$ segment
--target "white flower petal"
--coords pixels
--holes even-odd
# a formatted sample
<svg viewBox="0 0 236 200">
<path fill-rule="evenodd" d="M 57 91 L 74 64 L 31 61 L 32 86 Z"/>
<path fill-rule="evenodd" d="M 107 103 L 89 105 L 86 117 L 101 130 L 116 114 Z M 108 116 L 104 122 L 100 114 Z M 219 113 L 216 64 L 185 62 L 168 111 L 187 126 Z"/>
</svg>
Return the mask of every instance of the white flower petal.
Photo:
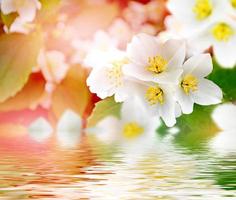
<svg viewBox="0 0 236 200">
<path fill-rule="evenodd" d="M 166 126 L 171 127 L 175 125 L 176 124 L 175 109 L 174 104 L 169 102 L 167 102 L 162 106 L 161 107 L 159 113 L 161 118 L 162 118 L 166 125 Z"/>
<path fill-rule="evenodd" d="M 198 87 L 197 91 L 193 92 L 192 95 L 193 100 L 198 104 L 203 105 L 208 105 L 217 104 L 221 102 L 222 98 L 222 92 L 221 90 L 216 84 L 209 80 L 205 79 L 201 79 L 200 81 L 199 79 Z"/>
<path fill-rule="evenodd" d="M 33 25 L 31 24 L 29 24 L 21 19 L 20 17 L 17 17 L 11 25 L 9 29 L 9 32 L 14 33 L 14 32 L 19 33 L 28 34 L 33 27 Z"/>
<path fill-rule="evenodd" d="M 51 82 L 60 83 L 64 78 L 69 68 L 68 64 L 65 61 L 65 57 L 63 53 L 58 51 L 49 51 L 45 53 L 45 57 L 41 57 L 41 59 L 45 59 L 45 61 L 39 61 L 43 64 L 40 66 L 43 74 L 47 81 Z"/>
<path fill-rule="evenodd" d="M 137 78 L 137 79 L 145 81 L 151 81 L 153 78 L 153 74 L 146 70 L 144 65 L 133 63 L 131 63 L 126 65 L 123 68 L 123 73 L 128 76 Z"/>
<path fill-rule="evenodd" d="M 162 87 L 162 88 L 164 92 L 164 104 L 159 106 L 159 114 L 160 116 L 168 127 L 171 127 L 175 125 L 176 121 L 175 110 L 175 106 L 176 104 L 173 98 L 173 94 Z"/>
<path fill-rule="evenodd" d="M 119 60 L 122 60 L 126 57 L 125 52 L 118 50 L 114 48 L 113 48 L 106 51 L 102 51 L 98 49 L 95 49 L 89 52 L 85 58 L 84 60 L 84 64 L 89 67 L 94 68 L 103 67 L 109 63 Z"/>
<path fill-rule="evenodd" d="M 199 54 L 191 57 L 184 63 L 183 67 L 184 71 L 183 76 L 187 74 L 191 74 L 196 76 L 197 77 L 205 77 L 210 74 L 213 69 L 212 59 L 210 55 L 211 54 Z"/>
<path fill-rule="evenodd" d="M 133 81 L 131 81 L 128 79 L 124 79 L 123 84 L 123 85 L 116 89 L 115 94 L 115 101 L 118 102 L 123 102 L 129 98 L 130 94 L 131 91 L 132 93 L 133 89 L 133 85 L 134 85 Z"/>
<path fill-rule="evenodd" d="M 70 148 L 75 148 L 78 144 L 79 143 L 82 126 L 82 121 L 80 116 L 74 112 L 70 110 L 66 110 L 63 114 L 58 122 L 57 127 L 57 139 L 61 147 Z"/>
<path fill-rule="evenodd" d="M 236 105 L 230 104 L 225 104 L 217 106 L 215 110 L 213 111 L 212 116 L 213 119 L 218 126 L 219 127 L 223 130 L 235 130 L 236 128 L 235 120 L 236 118 Z"/>
<path fill-rule="evenodd" d="M 51 135 L 53 131 L 52 127 L 51 126 L 47 120 L 41 117 L 31 123 L 28 129 L 30 135 L 35 141 L 42 142 L 49 138 Z"/>
<path fill-rule="evenodd" d="M 135 96 L 133 98 L 128 100 L 123 103 L 121 111 L 121 118 L 123 122 L 128 122 L 133 121 L 138 122 L 138 123 L 143 125 L 144 124 L 148 121 L 148 118 L 150 118 L 149 114 L 148 114 L 145 106 L 142 101 L 141 101 L 139 97 Z M 139 114 L 142 113 L 141 115 Z"/>
<path fill-rule="evenodd" d="M 148 59 L 148 57 L 152 57 L 155 56 L 160 53 L 160 46 L 156 40 L 156 38 L 147 34 L 142 33 L 133 37 L 133 38 L 130 44 L 128 44 L 127 49 L 127 54 L 130 60 L 138 64 L 143 65 L 147 65 Z"/>
<path fill-rule="evenodd" d="M 178 86 L 177 86 L 178 88 L 176 90 L 176 98 L 181 107 L 183 113 L 185 114 L 189 114 L 193 112 L 193 107 L 194 103 L 192 98 L 191 96 L 184 93 L 183 89 Z"/>
<path fill-rule="evenodd" d="M 167 4 L 167 6 L 171 13 L 179 19 L 185 20 L 189 20 L 189 18 L 192 14 L 192 7 L 194 6 L 195 2 L 192 0 L 169 0 Z"/>
<path fill-rule="evenodd" d="M 212 34 L 210 30 L 211 25 L 210 25 L 205 28 L 201 30 L 198 31 L 198 33 L 193 35 L 191 33 L 188 37 L 188 43 L 192 45 L 190 46 L 194 46 L 197 52 L 202 53 L 206 50 L 210 48 L 215 42 L 214 37 L 213 39 Z"/>
<path fill-rule="evenodd" d="M 57 127 L 57 132 L 74 132 L 79 134 L 81 130 L 82 126 L 82 121 L 80 116 L 73 111 L 71 110 L 66 110 L 63 114 L 58 122 Z"/>
<path fill-rule="evenodd" d="M 220 153 L 224 155 L 230 153 L 235 153 L 236 151 L 236 131 L 234 130 L 230 130 L 232 131 L 224 131 L 219 133 L 210 141 L 209 145 L 211 148 L 213 150 L 218 153 Z"/>
<path fill-rule="evenodd" d="M 104 61 L 103 56 L 104 58 L 104 52 L 98 51 L 99 50 L 94 50 L 90 52 L 89 52 L 85 58 L 83 62 L 85 66 L 87 66 L 91 68 L 101 67 L 104 66 Z"/>
<path fill-rule="evenodd" d="M 227 42 L 218 43 L 213 46 L 214 55 L 217 61 L 222 67 L 227 68 L 233 68 L 236 64 L 236 36 L 235 39 L 231 41 Z"/>
<path fill-rule="evenodd" d="M 108 144 L 111 143 L 118 141 L 120 139 L 121 135 L 120 135 L 122 130 L 121 129 L 121 124 L 119 120 L 115 117 L 113 116 L 109 116 L 103 119 L 99 122 L 98 123 L 92 132 L 95 133 L 97 138 L 103 142 L 108 143 Z"/>
<path fill-rule="evenodd" d="M 174 70 L 174 68 L 167 71 L 163 72 L 155 76 L 152 76 L 151 80 L 154 82 L 164 84 L 177 84 L 181 75 L 183 71 L 182 68 L 175 68 Z"/>
<path fill-rule="evenodd" d="M 1 3 L 1 11 L 4 12 L 2 13 L 6 15 L 12 13 L 12 12 L 16 12 L 16 7 L 15 9 L 14 2 L 16 0 L 2 0 Z"/>
<path fill-rule="evenodd" d="M 40 3 L 38 0 L 25 0 L 23 5 L 22 6 L 18 8 L 18 12 L 21 18 L 25 21 L 29 22 L 33 21 L 36 15 L 37 8 L 38 9 L 39 9 L 41 4 Z"/>
<path fill-rule="evenodd" d="M 61 131 L 57 132 L 57 140 L 60 147 L 68 149 L 66 148 L 76 148 L 80 141 L 80 133 L 73 132 L 69 131 Z"/>
<path fill-rule="evenodd" d="M 186 55 L 186 45 L 184 41 L 182 40 L 176 40 L 172 39 L 165 42 L 162 48 L 162 52 L 161 53 L 164 58 L 168 61 L 168 68 L 173 68 L 182 67 L 182 65 L 185 59 Z"/>
<path fill-rule="evenodd" d="M 107 77 L 107 69 L 105 68 L 94 68 L 87 79 L 87 84 L 89 87 L 89 88 L 92 93 L 96 93 L 99 97 L 103 99 L 114 94 L 110 92 L 112 88 L 112 85 Z"/>
<path fill-rule="evenodd" d="M 182 111 L 180 106 L 179 103 L 176 103 L 175 108 L 175 114 L 176 118 L 180 117 L 182 115 Z"/>
</svg>

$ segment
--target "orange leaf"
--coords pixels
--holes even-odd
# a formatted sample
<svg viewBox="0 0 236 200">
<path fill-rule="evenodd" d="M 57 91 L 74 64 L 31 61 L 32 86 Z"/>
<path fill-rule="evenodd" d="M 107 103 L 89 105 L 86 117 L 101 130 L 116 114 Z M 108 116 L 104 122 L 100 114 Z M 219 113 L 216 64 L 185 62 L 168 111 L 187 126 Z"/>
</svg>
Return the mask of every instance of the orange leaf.
<svg viewBox="0 0 236 200">
<path fill-rule="evenodd" d="M 52 95 L 52 110 L 55 115 L 57 119 L 61 116 L 66 109 L 71 109 L 77 113 L 81 116 L 83 116 L 85 111 L 88 104 L 91 100 L 91 95 L 88 88 L 87 87 L 86 83 L 87 73 L 86 69 L 85 69 L 78 65 L 74 65 L 76 66 L 71 67 L 66 77 L 62 82 L 55 90 Z"/>
<path fill-rule="evenodd" d="M 22 90 L 15 95 L 15 96 L 10 98 L 4 102 L 0 104 L 0 112 L 15 111 L 16 111 L 32 107 L 38 103 L 40 99 L 44 92 L 44 89 L 45 81 L 42 76 L 42 75 L 38 73 L 36 74 L 32 74 L 29 79 L 27 83 Z"/>
</svg>

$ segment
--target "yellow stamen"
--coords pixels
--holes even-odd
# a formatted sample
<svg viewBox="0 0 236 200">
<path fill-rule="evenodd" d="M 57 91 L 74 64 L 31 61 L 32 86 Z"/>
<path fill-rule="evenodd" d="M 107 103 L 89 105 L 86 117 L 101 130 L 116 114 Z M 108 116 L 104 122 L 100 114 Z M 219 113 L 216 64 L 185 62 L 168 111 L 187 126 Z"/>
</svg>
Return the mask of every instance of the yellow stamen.
<svg viewBox="0 0 236 200">
<path fill-rule="evenodd" d="M 219 23 L 215 25 L 212 29 L 212 33 L 214 37 L 217 41 L 223 42 L 227 42 L 234 33 L 234 31 L 228 24 L 224 23 Z"/>
<path fill-rule="evenodd" d="M 235 9 L 236 7 L 236 0 L 231 0 L 231 4 Z"/>
<path fill-rule="evenodd" d="M 197 90 L 198 88 L 198 82 L 197 78 L 190 74 L 189 74 L 187 75 L 183 78 L 183 79 L 181 83 L 181 86 L 186 94 L 188 95 L 190 92 L 191 91 L 193 92 Z"/>
<path fill-rule="evenodd" d="M 123 128 L 123 134 L 126 138 L 131 139 L 136 137 L 140 135 L 144 132 L 144 128 L 137 123 L 135 122 L 132 122 L 125 124 Z"/>
<path fill-rule="evenodd" d="M 212 12 L 213 7 L 211 1 L 209 0 L 196 0 L 196 2 L 193 8 L 193 13 L 194 11 L 197 20 L 203 20 L 210 16 Z"/>
<path fill-rule="evenodd" d="M 154 105 L 159 103 L 162 104 L 164 103 L 164 95 L 163 91 L 160 87 L 156 86 L 154 87 L 149 87 L 147 90 L 146 94 L 146 98 L 150 105 Z"/>
<path fill-rule="evenodd" d="M 111 82 L 115 87 L 119 87 L 122 86 L 123 83 L 122 78 L 123 74 L 122 69 L 123 65 L 128 63 L 128 60 L 127 59 L 123 59 L 123 60 L 114 61 L 112 64 L 112 67 L 107 70 L 107 75 Z"/>
<path fill-rule="evenodd" d="M 161 72 L 165 71 L 167 64 L 167 62 L 162 56 L 158 55 L 154 57 L 150 57 L 149 56 L 148 61 L 149 66 L 147 66 L 147 70 L 151 72 L 154 72 L 156 74 L 163 73 Z"/>
</svg>

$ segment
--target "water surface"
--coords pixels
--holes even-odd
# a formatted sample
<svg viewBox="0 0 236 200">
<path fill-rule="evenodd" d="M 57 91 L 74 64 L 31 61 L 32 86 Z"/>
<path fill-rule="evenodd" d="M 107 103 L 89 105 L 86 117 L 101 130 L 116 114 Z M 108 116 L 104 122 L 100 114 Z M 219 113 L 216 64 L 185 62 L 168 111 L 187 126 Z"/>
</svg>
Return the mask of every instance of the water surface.
<svg viewBox="0 0 236 200">
<path fill-rule="evenodd" d="M 110 145 L 101 143 L 92 137 L 81 137 L 77 140 L 73 139 L 64 140 L 59 140 L 54 136 L 43 142 L 38 142 L 29 136 L 25 135 L 14 139 L 5 137 L 1 138 L 0 153 L 0 199 L 8 200 L 9 199 L 68 199 L 125 199 L 147 199 L 166 200 L 191 199 L 189 200 L 201 199 L 205 200 L 236 199 L 236 152 L 228 152 L 222 155 L 206 148 L 196 149 L 188 149 L 175 143 L 174 141 L 164 138 L 154 140 L 149 146 L 145 144 L 140 146 L 119 144 L 114 144 Z"/>
</svg>

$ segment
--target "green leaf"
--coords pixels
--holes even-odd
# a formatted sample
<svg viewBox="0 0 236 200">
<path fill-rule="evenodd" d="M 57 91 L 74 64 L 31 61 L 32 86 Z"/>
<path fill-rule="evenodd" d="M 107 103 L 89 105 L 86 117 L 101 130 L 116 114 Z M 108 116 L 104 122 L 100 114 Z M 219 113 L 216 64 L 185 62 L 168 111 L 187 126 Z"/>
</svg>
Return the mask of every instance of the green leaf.
<svg viewBox="0 0 236 200">
<path fill-rule="evenodd" d="M 119 103 L 115 102 L 113 97 L 110 97 L 97 103 L 96 104 L 94 109 L 91 115 L 88 119 L 88 127 L 90 127 L 94 126 L 101 120 L 106 117 L 110 115 L 117 117 L 121 117 L 120 116 L 121 103 Z"/>
<path fill-rule="evenodd" d="M 42 22 L 48 21 L 52 21 L 56 20 L 56 14 L 58 10 L 61 0 L 40 0 L 42 6 L 41 8 L 38 12 L 37 19 L 38 17 L 39 21 L 44 21 Z"/>
<path fill-rule="evenodd" d="M 215 61 L 214 63 L 214 68 L 213 72 L 209 75 L 209 79 L 211 80 L 218 85 L 222 89 L 224 96 L 224 100 L 227 101 L 235 101 L 236 99 L 236 67 L 232 69 L 227 69 L 221 68 Z"/>
<path fill-rule="evenodd" d="M 18 14 L 16 13 L 11 13 L 7 15 L 4 15 L 1 11 L 1 17 L 2 21 L 4 24 L 5 25 L 9 28 L 14 21 L 18 16 Z"/>
<path fill-rule="evenodd" d="M 189 148 L 193 148 L 201 146 L 216 134 L 219 130 L 217 126 L 213 121 L 211 117 L 211 114 L 215 106 L 205 106 L 195 105 L 193 113 L 189 115 L 183 115 L 178 118 L 176 126 L 180 129 L 180 131 L 175 138 L 175 142 L 180 145 Z M 221 88 L 223 92 L 224 96 L 224 101 L 231 101 L 231 102 L 236 100 L 236 68 L 231 69 L 227 69 L 220 67 L 214 60 L 214 68 L 212 73 L 207 77 L 211 80 Z M 164 136 L 168 133 L 168 128 L 163 124 L 158 130 L 158 134 Z"/>
<path fill-rule="evenodd" d="M 28 35 L 16 34 L 5 34 L 0 36 L 0 102 L 3 102 L 14 95 L 23 88 L 29 77 L 32 71 L 32 68 L 36 65 L 37 61 L 37 57 L 41 46 L 41 40 L 42 42 L 41 34 L 37 33 L 33 33 Z"/>
<path fill-rule="evenodd" d="M 40 1 L 42 5 L 42 10 L 45 9 L 45 10 L 49 10 L 53 8 L 58 5 L 61 1 L 62 0 L 40 0 Z"/>
<path fill-rule="evenodd" d="M 193 113 L 192 113 L 188 115 L 184 114 L 180 117 L 177 120 L 176 128 L 177 127 L 178 127 L 180 131 L 179 132 L 176 136 L 175 139 L 175 143 L 189 149 L 198 149 L 204 146 L 205 143 L 214 136 L 216 135 L 219 130 L 215 123 L 213 121 L 211 117 L 211 114 L 215 106 L 204 106 L 196 105 L 195 104 Z M 158 134 L 162 136 L 164 136 L 169 133 L 168 132 L 168 128 L 163 124 L 162 125 L 158 130 Z"/>
<path fill-rule="evenodd" d="M 179 118 L 177 120 L 177 125 L 180 130 L 180 133 L 178 134 L 176 138 L 176 142 L 183 145 L 183 146 L 192 148 L 193 147 L 198 146 L 203 144 L 215 135 L 219 130 L 215 123 L 213 121 L 211 117 L 211 114 L 215 106 L 205 106 L 195 105 L 194 108 L 194 112 L 188 115 L 183 115 Z"/>
</svg>

